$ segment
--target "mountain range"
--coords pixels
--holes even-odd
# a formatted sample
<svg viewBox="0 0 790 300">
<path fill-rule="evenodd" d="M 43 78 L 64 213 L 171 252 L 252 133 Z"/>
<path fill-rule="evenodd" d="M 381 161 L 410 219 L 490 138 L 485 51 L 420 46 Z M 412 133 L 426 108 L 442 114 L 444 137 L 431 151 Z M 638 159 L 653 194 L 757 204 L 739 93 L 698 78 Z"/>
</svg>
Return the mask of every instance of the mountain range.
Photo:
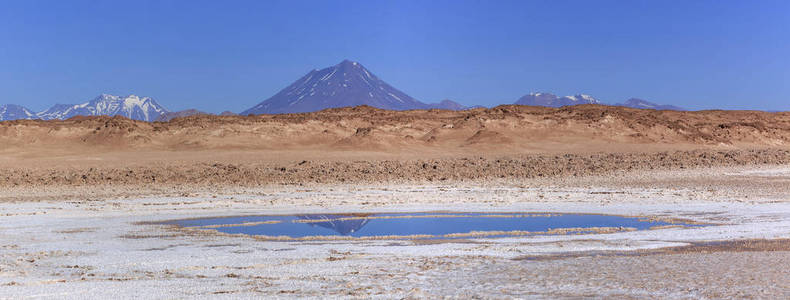
<svg viewBox="0 0 790 300">
<path fill-rule="evenodd" d="M 32 119 L 36 117 L 35 113 L 26 108 L 22 106 L 11 104 L 5 105 L 0 105 L 0 121 L 10 120 L 25 119 Z"/>
<path fill-rule="evenodd" d="M 0 106 L 0 121 L 5 120 L 28 119 L 38 119 L 49 120 L 58 119 L 62 120 L 77 116 L 97 116 L 101 115 L 112 116 L 123 116 L 130 119 L 146 121 L 153 121 L 169 111 L 154 100 L 148 97 L 139 97 L 135 95 L 130 95 L 125 97 L 103 94 L 90 101 L 79 104 L 57 104 L 46 110 L 36 113 L 32 113 L 29 109 L 16 105 L 6 105 Z"/>
<path fill-rule="evenodd" d="M 309 112 L 332 108 L 365 105 L 382 109 L 395 110 L 430 109 L 461 110 L 482 107 L 478 106 L 468 107 L 447 99 L 434 103 L 424 103 L 393 87 L 368 70 L 358 62 L 344 60 L 338 64 L 327 68 L 312 70 L 271 97 L 242 112 L 241 115 L 294 113 Z M 131 95 L 125 97 L 103 94 L 90 101 L 79 104 L 57 104 L 47 110 L 35 113 L 22 106 L 10 104 L 0 106 L 0 121 L 22 119 L 66 119 L 76 116 L 120 115 L 134 120 L 151 121 L 169 121 L 170 119 L 205 113 L 194 109 L 175 112 L 171 112 L 151 98 Z M 516 100 L 514 104 L 523 105 L 555 107 L 584 104 L 605 104 L 591 95 L 582 94 L 561 97 L 550 93 L 530 93 Z M 613 105 L 642 109 L 673 110 L 684 110 L 680 107 L 657 104 L 636 98 L 632 98 L 623 103 Z"/>
<path fill-rule="evenodd" d="M 614 104 L 617 106 L 621 106 L 640 109 L 670 110 L 683 111 L 686 109 L 671 105 L 663 105 L 657 104 L 641 99 L 636 98 L 632 98 L 623 103 Z"/>
<path fill-rule="evenodd" d="M 518 99 L 514 104 L 522 105 L 554 107 L 556 108 L 564 106 L 584 104 L 602 104 L 600 101 L 589 95 L 583 94 L 572 96 L 559 97 L 550 93 L 531 93 Z"/>
</svg>

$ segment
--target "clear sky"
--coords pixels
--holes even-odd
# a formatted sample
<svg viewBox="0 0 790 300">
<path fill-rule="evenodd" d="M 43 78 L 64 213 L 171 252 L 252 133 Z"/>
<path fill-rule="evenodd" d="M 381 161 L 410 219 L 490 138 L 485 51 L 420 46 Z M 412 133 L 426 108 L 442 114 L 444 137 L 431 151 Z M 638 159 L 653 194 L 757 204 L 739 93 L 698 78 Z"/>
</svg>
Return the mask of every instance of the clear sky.
<svg viewBox="0 0 790 300">
<path fill-rule="evenodd" d="M 242 111 L 267 98 L 313 69 L 331 66 L 347 58 L 361 63 L 385 81 L 422 102 L 434 102 L 447 98 L 466 104 L 490 105 L 513 102 L 525 93 L 541 91 L 564 95 L 588 93 L 606 102 L 621 102 L 632 97 L 691 108 L 790 110 L 790 1 L 690 1 L 572 1 L 558 0 L 536 1 L 369 1 L 154 1 L 0 0 L 0 103 L 22 104 L 38 112 L 56 103 L 81 103 L 102 93 L 151 96 L 171 110 L 194 108 L 211 112 Z"/>
</svg>

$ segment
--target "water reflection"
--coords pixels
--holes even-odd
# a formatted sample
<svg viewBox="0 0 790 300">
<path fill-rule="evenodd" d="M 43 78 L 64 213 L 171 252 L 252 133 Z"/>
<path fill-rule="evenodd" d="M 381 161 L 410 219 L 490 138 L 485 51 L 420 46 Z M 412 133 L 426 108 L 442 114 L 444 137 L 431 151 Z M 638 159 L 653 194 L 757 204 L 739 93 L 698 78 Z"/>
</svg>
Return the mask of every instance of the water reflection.
<svg viewBox="0 0 790 300">
<path fill-rule="evenodd" d="M 342 218 L 359 217 L 359 215 L 343 215 L 324 214 L 320 215 L 302 215 L 296 216 L 302 220 L 308 220 L 312 222 L 306 223 L 312 226 L 319 226 L 333 230 L 343 235 L 349 235 L 357 231 L 366 225 L 371 220 L 367 219 L 351 219 L 342 220 Z"/>
<path fill-rule="evenodd" d="M 277 240 L 298 239 L 316 239 L 323 236 L 339 236 L 343 238 L 368 238 L 372 239 L 384 237 L 393 238 L 400 237 L 413 239 L 491 237 L 497 237 L 548 234 L 585 234 L 596 233 L 601 234 L 637 230 L 682 227 L 691 228 L 704 225 L 688 223 L 678 220 L 669 220 L 658 218 L 647 218 L 589 214 L 504 213 L 440 213 L 365 213 L 278 215 L 245 216 L 179 220 L 173 223 L 186 227 L 200 227 L 229 234 L 245 234 L 265 237 Z"/>
</svg>

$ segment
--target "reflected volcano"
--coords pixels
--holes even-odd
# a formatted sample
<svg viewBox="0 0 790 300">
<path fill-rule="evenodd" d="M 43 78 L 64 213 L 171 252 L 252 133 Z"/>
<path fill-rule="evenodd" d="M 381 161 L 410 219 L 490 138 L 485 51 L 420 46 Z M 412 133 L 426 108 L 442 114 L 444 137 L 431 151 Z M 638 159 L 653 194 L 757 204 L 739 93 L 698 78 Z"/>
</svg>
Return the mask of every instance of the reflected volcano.
<svg viewBox="0 0 790 300">
<path fill-rule="evenodd" d="M 341 220 L 342 218 L 359 217 L 359 215 L 338 215 L 327 214 L 323 215 L 306 215 L 296 216 L 300 219 L 313 221 L 307 225 L 318 226 L 334 230 L 342 235 L 348 235 L 357 231 L 367 224 L 371 220 L 367 219 L 361 219 Z"/>
<path fill-rule="evenodd" d="M 179 220 L 174 223 L 186 227 L 197 227 L 229 234 L 243 234 L 259 236 L 263 239 L 280 241 L 293 240 L 317 240 L 321 237 L 337 236 L 332 240 L 373 239 L 440 239 L 513 237 L 520 236 L 578 234 L 602 234 L 640 230 L 660 229 L 667 226 L 676 227 L 691 228 L 708 225 L 682 221 L 656 218 L 585 214 L 511 213 L 486 213 L 419 212 L 415 213 L 354 213 L 245 216 Z"/>
</svg>

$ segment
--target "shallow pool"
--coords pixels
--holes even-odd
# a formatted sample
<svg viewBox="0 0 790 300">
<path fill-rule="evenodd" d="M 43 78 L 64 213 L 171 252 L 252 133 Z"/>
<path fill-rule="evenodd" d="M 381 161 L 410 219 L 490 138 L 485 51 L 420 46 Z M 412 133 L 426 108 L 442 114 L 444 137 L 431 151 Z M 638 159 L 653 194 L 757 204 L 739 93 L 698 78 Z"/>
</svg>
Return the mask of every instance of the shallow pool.
<svg viewBox="0 0 790 300">
<path fill-rule="evenodd" d="M 242 234 L 281 239 L 310 239 L 387 238 L 422 239 L 517 236 L 523 235 L 582 234 L 644 230 L 657 227 L 674 226 L 694 227 L 699 225 L 669 220 L 590 214 L 509 213 L 426 213 L 337 214 L 314 214 L 225 217 L 179 220 L 168 223 L 195 229 L 214 230 L 229 234 Z"/>
</svg>

